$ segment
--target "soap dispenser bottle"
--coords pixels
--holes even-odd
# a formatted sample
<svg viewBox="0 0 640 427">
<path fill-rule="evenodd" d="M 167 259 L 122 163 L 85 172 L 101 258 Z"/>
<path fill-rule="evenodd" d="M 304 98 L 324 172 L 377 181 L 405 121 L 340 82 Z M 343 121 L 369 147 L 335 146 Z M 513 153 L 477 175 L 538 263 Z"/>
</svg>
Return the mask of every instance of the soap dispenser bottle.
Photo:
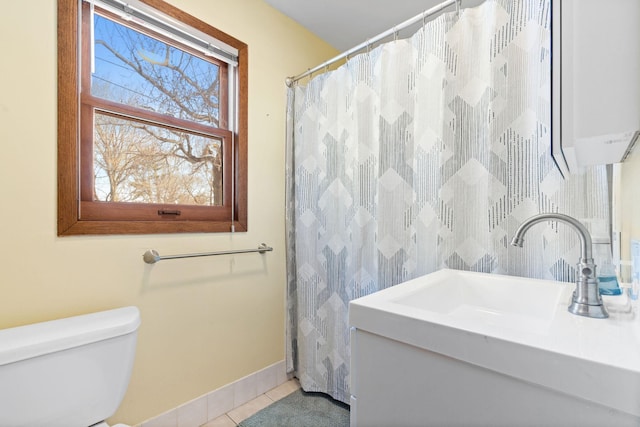
<svg viewBox="0 0 640 427">
<path fill-rule="evenodd" d="M 608 239 L 593 237 L 593 253 L 599 285 L 600 294 L 610 296 L 622 294 L 618 281 L 615 268 L 612 261 L 612 256 L 610 243 Z"/>
</svg>

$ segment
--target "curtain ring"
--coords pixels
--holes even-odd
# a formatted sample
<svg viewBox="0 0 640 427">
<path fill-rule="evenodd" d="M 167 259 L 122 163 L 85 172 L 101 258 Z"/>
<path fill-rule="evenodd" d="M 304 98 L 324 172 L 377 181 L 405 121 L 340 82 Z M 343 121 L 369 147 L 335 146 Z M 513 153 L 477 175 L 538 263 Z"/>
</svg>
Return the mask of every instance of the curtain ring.
<svg viewBox="0 0 640 427">
<path fill-rule="evenodd" d="M 456 18 L 459 19 L 460 15 L 461 4 L 461 0 L 456 0 Z"/>
<path fill-rule="evenodd" d="M 395 43 L 398 39 L 399 34 L 397 28 L 398 27 L 393 27 L 394 35 L 394 41 Z"/>
</svg>

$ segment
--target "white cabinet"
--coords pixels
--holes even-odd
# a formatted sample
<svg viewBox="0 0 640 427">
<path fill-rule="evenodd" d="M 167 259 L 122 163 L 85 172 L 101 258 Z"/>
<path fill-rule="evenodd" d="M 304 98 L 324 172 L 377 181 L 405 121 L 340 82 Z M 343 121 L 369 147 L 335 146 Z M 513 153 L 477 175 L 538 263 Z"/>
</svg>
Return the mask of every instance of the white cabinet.
<svg viewBox="0 0 640 427">
<path fill-rule="evenodd" d="M 564 175 L 587 165 L 616 163 L 622 161 L 640 133 L 640 0 L 552 0 L 552 149 L 554 158 Z"/>
<path fill-rule="evenodd" d="M 549 388 L 432 351 L 362 330 L 357 329 L 351 333 L 355 344 L 352 365 L 352 374 L 351 427 L 381 427 L 400 426 L 404 427 L 489 426 L 637 426 L 638 418 L 606 406 L 592 402 Z M 523 359 L 511 360 L 496 350 L 495 355 L 506 365 L 515 364 L 527 365 L 536 362 L 536 356 L 528 360 L 526 350 L 522 355 Z M 466 348 L 471 355 L 477 349 L 470 343 Z M 480 344 L 490 347 L 492 343 L 485 341 Z"/>
</svg>

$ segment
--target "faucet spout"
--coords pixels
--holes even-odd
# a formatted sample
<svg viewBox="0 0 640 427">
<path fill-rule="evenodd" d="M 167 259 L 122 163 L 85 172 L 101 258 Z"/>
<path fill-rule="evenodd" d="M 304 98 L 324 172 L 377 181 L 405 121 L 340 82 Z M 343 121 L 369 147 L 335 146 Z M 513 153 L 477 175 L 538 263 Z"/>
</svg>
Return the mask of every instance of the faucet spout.
<svg viewBox="0 0 640 427">
<path fill-rule="evenodd" d="M 584 225 L 574 218 L 567 215 L 555 213 L 542 213 L 529 218 L 522 223 L 517 230 L 511 242 L 511 245 L 519 247 L 523 247 L 524 238 L 524 234 L 534 225 L 540 222 L 547 221 L 555 221 L 562 222 L 572 227 L 577 232 L 581 245 L 581 260 L 587 260 L 592 259 L 592 240 L 589 232 Z"/>
<path fill-rule="evenodd" d="M 607 318 L 608 314 L 603 304 L 599 291 L 598 282 L 596 274 L 596 266 L 592 257 L 592 240 L 589 232 L 584 225 L 574 218 L 568 215 L 553 213 L 542 213 L 531 217 L 524 221 L 516 231 L 511 242 L 512 246 L 522 247 L 525 233 L 534 225 L 543 221 L 555 221 L 562 222 L 572 227 L 576 232 L 580 239 L 581 253 L 576 272 L 576 288 L 573 293 L 572 301 L 567 310 L 573 314 L 595 318 Z"/>
</svg>

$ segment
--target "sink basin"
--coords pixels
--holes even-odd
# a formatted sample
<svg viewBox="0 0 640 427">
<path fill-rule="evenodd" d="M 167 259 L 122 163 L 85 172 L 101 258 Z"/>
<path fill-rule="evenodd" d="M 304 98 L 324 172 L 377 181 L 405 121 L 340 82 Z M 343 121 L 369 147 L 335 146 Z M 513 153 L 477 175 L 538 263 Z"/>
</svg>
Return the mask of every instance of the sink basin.
<svg viewBox="0 0 640 427">
<path fill-rule="evenodd" d="M 457 321 L 460 325 L 465 324 L 472 325 L 477 322 L 487 325 L 511 329 L 544 332 L 549 328 L 559 302 L 567 285 L 554 282 L 526 279 L 496 275 L 488 275 L 450 270 L 443 270 L 431 276 L 429 281 L 400 297 L 392 300 L 393 303 L 439 314 L 448 317 L 451 322 Z"/>
<path fill-rule="evenodd" d="M 570 283 L 444 269 L 351 301 L 349 308 L 349 321 L 351 328 L 351 358 L 352 426 L 381 425 L 398 422 L 386 415 L 407 414 L 402 422 L 408 425 L 423 425 L 421 420 L 431 420 L 431 425 L 640 425 L 640 322 L 636 319 L 595 319 L 571 314 L 567 310 L 575 284 Z M 399 382 L 401 387 L 390 387 Z"/>
</svg>

